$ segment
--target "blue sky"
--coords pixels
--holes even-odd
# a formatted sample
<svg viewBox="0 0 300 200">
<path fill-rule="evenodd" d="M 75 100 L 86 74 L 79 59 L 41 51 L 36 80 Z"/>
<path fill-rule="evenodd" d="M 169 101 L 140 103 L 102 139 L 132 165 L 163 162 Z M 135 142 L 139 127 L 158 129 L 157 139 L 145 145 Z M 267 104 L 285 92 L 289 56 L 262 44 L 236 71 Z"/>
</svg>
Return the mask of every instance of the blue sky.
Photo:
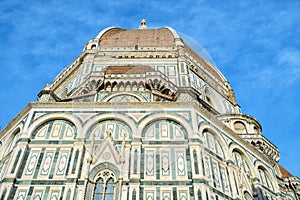
<svg viewBox="0 0 300 200">
<path fill-rule="evenodd" d="M 99 31 L 110 26 L 117 26 L 129 29 L 137 28 L 142 18 L 146 19 L 149 27 L 171 26 L 176 30 L 191 37 L 203 46 L 209 53 L 220 70 L 230 82 L 235 92 L 237 100 L 242 109 L 243 113 L 251 115 L 260 121 L 263 127 L 263 134 L 280 149 L 281 157 L 280 163 L 292 173 L 300 178 L 300 164 L 299 160 L 300 144 L 300 132 L 298 128 L 300 117 L 300 102 L 299 98 L 300 90 L 300 1 L 294 0 L 254 0 L 250 1 L 242 0 L 226 0 L 194 1 L 190 0 L 164 1 L 83 1 L 33 1 L 1 0 L 0 5 L 0 124 L 2 130 L 30 101 L 36 101 L 38 92 L 47 84 L 51 82 L 60 71 L 74 60 L 80 53 L 85 43 L 96 36 Z"/>
</svg>

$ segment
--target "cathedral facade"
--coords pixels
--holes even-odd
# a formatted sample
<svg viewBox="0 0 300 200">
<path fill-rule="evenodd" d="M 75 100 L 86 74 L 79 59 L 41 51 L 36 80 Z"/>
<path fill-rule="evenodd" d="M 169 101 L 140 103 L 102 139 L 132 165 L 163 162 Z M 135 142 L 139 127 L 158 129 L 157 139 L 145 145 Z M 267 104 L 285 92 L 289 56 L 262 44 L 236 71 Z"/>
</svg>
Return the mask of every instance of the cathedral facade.
<svg viewBox="0 0 300 200">
<path fill-rule="evenodd" d="M 69 199 L 103 199 L 129 200 L 143 199 L 150 200 L 159 199 L 168 200 L 175 199 L 182 200 L 193 199 L 198 200 L 249 199 L 274 200 L 283 199 L 298 200 L 300 196 L 300 181 L 278 164 L 280 157 L 277 147 L 262 135 L 262 128 L 259 122 L 252 116 L 242 113 L 230 84 L 218 69 L 210 62 L 193 50 L 176 31 L 169 27 L 150 29 L 143 20 L 139 28 L 133 30 L 111 27 L 103 30 L 85 45 L 81 54 L 38 94 L 38 101 L 30 103 L 0 132 L 0 199 L 36 199 L 50 200 Z"/>
</svg>

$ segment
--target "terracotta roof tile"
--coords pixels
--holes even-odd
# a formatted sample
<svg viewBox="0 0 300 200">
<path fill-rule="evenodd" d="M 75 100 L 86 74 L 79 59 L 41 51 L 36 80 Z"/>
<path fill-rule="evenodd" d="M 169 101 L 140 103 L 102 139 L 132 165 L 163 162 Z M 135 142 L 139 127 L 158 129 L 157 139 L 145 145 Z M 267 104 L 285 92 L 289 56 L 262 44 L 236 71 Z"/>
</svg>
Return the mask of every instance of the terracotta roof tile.
<svg viewBox="0 0 300 200">
<path fill-rule="evenodd" d="M 283 178 L 289 177 L 293 177 L 293 175 L 280 165 L 278 165 Z"/>
<path fill-rule="evenodd" d="M 146 72 L 152 71 L 156 71 L 150 66 L 108 66 L 102 70 L 104 72 L 110 74 L 142 74 Z"/>
<path fill-rule="evenodd" d="M 112 29 L 105 33 L 100 39 L 100 46 L 119 47 L 131 47 L 137 44 L 142 47 L 171 47 L 175 46 L 174 38 L 171 32 L 166 28 L 161 28 L 159 29 L 137 29 L 133 30 L 117 29 Z"/>
</svg>

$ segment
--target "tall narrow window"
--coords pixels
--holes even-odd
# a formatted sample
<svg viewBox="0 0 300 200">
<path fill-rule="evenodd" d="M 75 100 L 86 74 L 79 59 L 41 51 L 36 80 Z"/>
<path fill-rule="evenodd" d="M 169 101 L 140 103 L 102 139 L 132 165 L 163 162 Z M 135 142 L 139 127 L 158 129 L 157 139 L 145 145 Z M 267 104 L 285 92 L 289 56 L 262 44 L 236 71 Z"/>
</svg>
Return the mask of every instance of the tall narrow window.
<svg viewBox="0 0 300 200">
<path fill-rule="evenodd" d="M 208 192 L 206 190 L 206 200 L 209 200 Z"/>
<path fill-rule="evenodd" d="M 137 162 L 138 158 L 138 153 L 137 149 L 135 149 L 134 154 L 134 163 L 133 170 L 133 174 L 137 174 L 137 164 L 138 160 Z"/>
<path fill-rule="evenodd" d="M 195 174 L 199 174 L 199 170 L 198 161 L 197 154 L 196 150 L 193 150 L 194 163 L 195 173 Z"/>
<path fill-rule="evenodd" d="M 258 169 L 260 177 L 260 178 L 262 185 L 263 185 L 268 188 L 272 190 L 274 190 L 274 188 L 272 184 L 271 180 L 266 170 L 260 166 Z"/>
<path fill-rule="evenodd" d="M 114 183 L 112 178 L 110 178 L 107 183 L 106 185 L 105 196 L 104 194 L 105 198 L 103 199 L 108 200 L 113 200 L 114 192 Z"/>
<path fill-rule="evenodd" d="M 1 200 L 3 199 L 4 200 L 5 197 L 7 192 L 7 188 L 6 187 L 3 191 L 2 195 L 1 196 Z"/>
<path fill-rule="evenodd" d="M 21 154 L 22 150 L 20 149 L 18 152 L 17 156 L 16 157 L 15 161 L 11 170 L 11 173 L 15 173 L 14 172 L 16 168 L 16 166 L 19 160 L 19 158 Z"/>
<path fill-rule="evenodd" d="M 103 193 L 103 179 L 101 178 L 97 181 L 96 186 L 94 198 L 95 200 L 98 199 L 100 199 L 98 200 L 102 199 Z"/>
<path fill-rule="evenodd" d="M 74 174 L 76 170 L 77 162 L 79 154 L 79 149 L 77 149 L 74 159 L 72 170 L 72 174 Z"/>
<path fill-rule="evenodd" d="M 199 189 L 197 193 L 198 199 L 198 200 L 202 200 L 201 190 Z"/>
<path fill-rule="evenodd" d="M 136 200 L 136 190 L 133 190 L 132 195 L 132 200 Z"/>
</svg>

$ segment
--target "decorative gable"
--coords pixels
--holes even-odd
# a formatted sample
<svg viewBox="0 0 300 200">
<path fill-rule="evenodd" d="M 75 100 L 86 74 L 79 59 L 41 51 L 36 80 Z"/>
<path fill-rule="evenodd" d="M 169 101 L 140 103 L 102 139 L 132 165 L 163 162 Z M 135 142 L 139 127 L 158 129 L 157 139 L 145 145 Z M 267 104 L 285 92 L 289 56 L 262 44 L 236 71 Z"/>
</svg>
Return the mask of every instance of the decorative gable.
<svg viewBox="0 0 300 200">
<path fill-rule="evenodd" d="M 115 145 L 114 144 L 111 134 L 110 130 L 107 134 L 107 136 L 103 141 L 101 145 L 96 149 L 93 155 L 94 155 L 92 159 L 92 164 L 94 164 L 94 165 L 102 161 L 105 162 L 109 162 L 116 165 L 121 165 L 119 164 L 124 163 L 124 159 Z"/>
</svg>

